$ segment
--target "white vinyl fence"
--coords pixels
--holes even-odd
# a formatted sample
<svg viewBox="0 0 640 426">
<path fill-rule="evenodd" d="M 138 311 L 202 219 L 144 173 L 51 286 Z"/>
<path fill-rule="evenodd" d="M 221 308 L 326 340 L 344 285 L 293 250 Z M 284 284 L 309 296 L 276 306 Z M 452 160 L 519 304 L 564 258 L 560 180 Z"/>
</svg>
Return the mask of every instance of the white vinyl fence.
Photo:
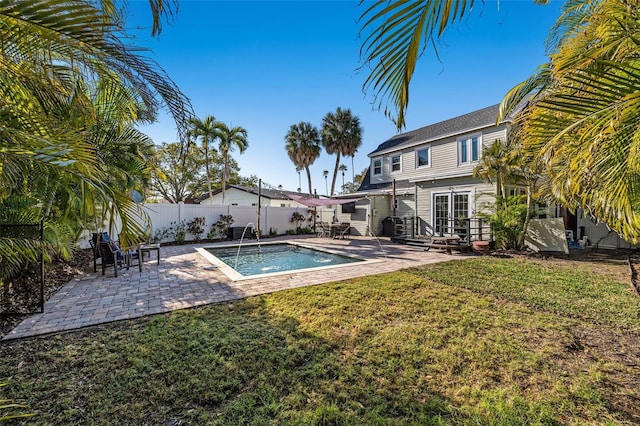
<svg viewBox="0 0 640 426">
<path fill-rule="evenodd" d="M 197 217 L 203 217 L 205 221 L 204 232 L 201 238 L 205 238 L 212 224 L 218 221 L 221 215 L 230 215 L 233 219 L 232 227 L 244 227 L 248 225 L 256 231 L 258 224 L 257 207 L 246 206 L 183 204 L 144 204 L 144 209 L 149 216 L 152 227 L 152 236 L 161 230 L 173 227 L 182 221 L 186 223 Z M 310 215 L 308 208 L 294 207 L 271 207 L 267 206 L 261 208 L 260 223 L 261 235 L 267 235 L 271 232 L 278 234 L 285 234 L 287 230 L 294 230 L 297 224 L 290 221 L 296 211 L 309 219 Z M 313 221 L 306 221 L 300 226 L 305 227 L 313 227 Z M 192 235 L 187 234 L 186 240 L 194 239 Z"/>
</svg>

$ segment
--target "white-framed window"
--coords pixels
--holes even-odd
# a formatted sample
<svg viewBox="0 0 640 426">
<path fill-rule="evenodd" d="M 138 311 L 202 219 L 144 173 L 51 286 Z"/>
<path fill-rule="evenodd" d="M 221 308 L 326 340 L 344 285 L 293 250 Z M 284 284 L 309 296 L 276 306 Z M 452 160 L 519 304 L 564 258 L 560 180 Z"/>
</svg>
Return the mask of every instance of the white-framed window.
<svg viewBox="0 0 640 426">
<path fill-rule="evenodd" d="M 426 146 L 416 150 L 416 168 L 427 167 L 431 167 L 431 151 L 430 146 Z"/>
<path fill-rule="evenodd" d="M 401 154 L 394 154 L 390 156 L 391 170 L 392 174 L 394 172 L 400 172 L 401 170 Z"/>
<path fill-rule="evenodd" d="M 375 175 L 381 175 L 382 173 L 382 158 L 374 158 L 372 161 L 372 174 Z"/>
<path fill-rule="evenodd" d="M 464 165 L 480 161 L 479 160 L 481 147 L 481 139 L 480 135 L 476 135 L 463 138 L 458 140 L 458 165 Z"/>
</svg>

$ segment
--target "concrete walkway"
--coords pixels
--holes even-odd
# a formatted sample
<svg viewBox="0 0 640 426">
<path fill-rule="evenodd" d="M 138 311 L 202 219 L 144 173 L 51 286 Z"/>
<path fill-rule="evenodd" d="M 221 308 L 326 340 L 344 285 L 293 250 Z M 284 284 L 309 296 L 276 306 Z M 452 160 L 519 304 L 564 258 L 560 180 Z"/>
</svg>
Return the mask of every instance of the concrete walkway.
<svg viewBox="0 0 640 426">
<path fill-rule="evenodd" d="M 160 264 L 156 265 L 156 258 L 146 259 L 141 273 L 137 267 L 120 270 L 117 279 L 113 275 L 113 270 L 108 270 L 105 277 L 99 272 L 81 276 L 68 283 L 46 302 L 43 314 L 36 314 L 26 319 L 2 339 L 5 340 L 22 338 L 65 331 L 114 321 L 130 319 L 198 306 L 234 300 L 287 289 L 394 271 L 410 267 L 454 259 L 463 259 L 465 255 L 450 255 L 392 243 L 372 238 L 358 237 L 342 240 L 325 238 L 305 237 L 303 241 L 294 237 L 280 237 L 263 241 L 286 241 L 295 239 L 305 244 L 356 255 L 376 263 L 358 263 L 340 267 L 315 271 L 295 272 L 269 277 L 260 277 L 238 281 L 231 280 L 196 251 L 196 247 L 212 247 L 222 243 L 163 247 L 160 251 Z"/>
</svg>

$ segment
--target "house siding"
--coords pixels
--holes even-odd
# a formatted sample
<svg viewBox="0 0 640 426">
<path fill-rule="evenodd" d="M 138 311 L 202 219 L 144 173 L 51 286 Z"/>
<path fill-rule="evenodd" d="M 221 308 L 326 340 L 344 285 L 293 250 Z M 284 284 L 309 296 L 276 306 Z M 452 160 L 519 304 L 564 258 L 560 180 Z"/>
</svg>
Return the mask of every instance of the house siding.
<svg viewBox="0 0 640 426">
<path fill-rule="evenodd" d="M 488 147 L 495 141 L 499 139 L 506 140 L 508 128 L 507 123 L 478 131 L 470 132 L 433 141 L 410 146 L 379 156 L 372 156 L 371 163 L 374 159 L 382 158 L 382 175 L 370 175 L 371 184 L 378 184 L 404 179 L 414 180 L 455 175 L 472 175 L 473 169 L 477 166 L 477 162 L 471 162 L 460 166 L 458 156 L 458 141 L 464 137 L 479 136 L 481 141 L 480 154 L 483 147 Z M 428 146 L 430 150 L 430 166 L 417 167 L 417 151 Z M 391 172 L 391 157 L 399 152 L 401 153 L 401 171 Z"/>
<path fill-rule="evenodd" d="M 433 195 L 437 193 L 452 193 L 468 192 L 470 195 L 470 203 L 471 217 L 476 217 L 482 213 L 489 213 L 491 205 L 495 202 L 495 185 L 488 183 L 482 182 L 471 177 L 465 177 L 461 178 L 448 179 L 431 182 L 421 182 L 416 185 L 417 225 L 417 229 L 418 235 L 432 235 L 434 231 L 433 217 L 432 207 Z"/>
</svg>

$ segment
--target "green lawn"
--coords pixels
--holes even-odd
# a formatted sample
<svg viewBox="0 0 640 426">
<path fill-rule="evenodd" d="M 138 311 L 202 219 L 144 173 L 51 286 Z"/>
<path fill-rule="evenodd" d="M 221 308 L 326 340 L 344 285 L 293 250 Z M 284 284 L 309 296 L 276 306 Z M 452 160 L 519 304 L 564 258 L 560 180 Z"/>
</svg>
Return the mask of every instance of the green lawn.
<svg viewBox="0 0 640 426">
<path fill-rule="evenodd" d="M 0 346 L 0 382 L 7 382 L 0 397 L 28 404 L 36 415 L 30 422 L 46 424 L 425 424 L 513 425 L 548 424 L 631 424 L 640 422 L 640 382 L 637 362 L 640 355 L 640 301 L 627 282 L 589 262 L 548 263 L 528 260 L 483 257 L 422 267 L 405 271 L 287 291 L 228 304 L 207 307 Z"/>
</svg>

